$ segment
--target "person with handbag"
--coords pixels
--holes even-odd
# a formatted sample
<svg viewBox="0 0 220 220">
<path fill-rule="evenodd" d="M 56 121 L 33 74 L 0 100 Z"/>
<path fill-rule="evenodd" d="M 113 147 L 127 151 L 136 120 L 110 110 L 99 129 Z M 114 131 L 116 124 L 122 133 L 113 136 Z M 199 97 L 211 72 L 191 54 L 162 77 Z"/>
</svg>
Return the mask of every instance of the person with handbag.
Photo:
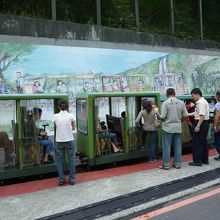
<svg viewBox="0 0 220 220">
<path fill-rule="evenodd" d="M 155 162 L 157 157 L 157 130 L 159 123 L 160 115 L 158 111 L 154 111 L 152 107 L 152 103 L 149 101 L 147 100 L 142 102 L 142 106 L 143 108 L 139 113 L 136 119 L 136 123 L 137 125 L 142 118 L 144 119 L 142 138 L 142 147 L 145 148 L 145 144 L 147 136 L 149 135 L 150 137 L 150 151 L 149 162 Z"/>
<path fill-rule="evenodd" d="M 167 100 L 163 102 L 161 113 L 162 129 L 162 140 L 163 164 L 159 167 L 162 169 L 169 170 L 170 166 L 169 162 L 170 160 L 171 146 L 173 143 L 174 151 L 174 158 L 173 167 L 177 169 L 181 167 L 182 145 L 182 133 L 181 118 L 188 115 L 185 105 L 183 102 L 175 97 L 175 90 L 172 88 L 168 88 L 166 92 Z"/>
</svg>

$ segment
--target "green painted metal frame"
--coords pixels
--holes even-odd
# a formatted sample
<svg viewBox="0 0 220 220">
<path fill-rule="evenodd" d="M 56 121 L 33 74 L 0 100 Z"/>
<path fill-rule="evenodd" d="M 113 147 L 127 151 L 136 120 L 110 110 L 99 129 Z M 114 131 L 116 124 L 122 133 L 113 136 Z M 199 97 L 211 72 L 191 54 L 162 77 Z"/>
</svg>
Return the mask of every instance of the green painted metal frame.
<svg viewBox="0 0 220 220">
<path fill-rule="evenodd" d="M 79 131 L 77 133 L 77 147 L 78 151 L 83 153 L 87 156 L 88 160 L 88 166 L 92 166 L 96 165 L 103 164 L 120 161 L 134 158 L 138 158 L 143 157 L 147 154 L 148 150 L 144 150 L 130 151 L 129 153 L 128 146 L 128 139 L 127 130 L 125 133 L 125 151 L 124 153 L 108 155 L 109 156 L 102 156 L 96 157 L 95 152 L 95 139 L 96 127 L 94 119 L 94 102 L 95 98 L 104 97 L 126 97 L 124 98 L 133 97 L 154 97 L 156 104 L 160 111 L 160 93 L 153 91 L 147 92 L 128 92 L 106 93 L 80 93 L 76 95 L 76 100 L 86 100 L 87 102 L 88 129 L 88 133 L 84 134 Z M 161 137 L 159 129 L 158 141 L 159 149 L 161 148 Z M 129 114 L 127 114 L 126 121 L 126 128 L 130 127 L 129 126 Z M 126 98 L 126 112 L 128 112 L 128 104 Z"/>
<path fill-rule="evenodd" d="M 54 112 L 58 112 L 58 108 L 57 103 L 59 99 L 63 99 L 68 100 L 68 95 L 64 94 L 4 94 L 0 95 L 0 100 L 15 100 L 16 102 L 17 121 L 18 125 L 18 159 L 19 157 L 18 165 L 14 168 L 0 168 L 0 181 L 2 181 L 8 179 L 20 177 L 24 176 L 28 176 L 47 173 L 56 172 L 56 168 L 55 164 L 45 165 L 42 166 L 36 165 L 25 167 L 24 166 L 22 158 L 23 153 L 23 149 L 21 143 L 22 133 L 20 103 L 21 100 L 29 100 L 46 99 L 50 99 L 54 100 Z"/>
</svg>

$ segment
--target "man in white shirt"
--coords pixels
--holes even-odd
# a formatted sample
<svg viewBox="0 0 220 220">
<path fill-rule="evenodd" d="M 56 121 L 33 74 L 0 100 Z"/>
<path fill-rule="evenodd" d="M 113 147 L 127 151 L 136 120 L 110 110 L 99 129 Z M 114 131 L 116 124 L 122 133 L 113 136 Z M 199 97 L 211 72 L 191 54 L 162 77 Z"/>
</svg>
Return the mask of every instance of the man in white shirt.
<svg viewBox="0 0 220 220">
<path fill-rule="evenodd" d="M 68 102 L 65 100 L 59 100 L 58 105 L 58 107 L 60 111 L 59 113 L 55 114 L 53 120 L 55 125 L 56 131 L 56 144 L 55 151 L 56 161 L 59 177 L 59 184 L 60 186 L 65 184 L 64 163 L 64 150 L 66 149 L 67 151 L 70 169 L 69 183 L 72 185 L 76 184 L 75 183 L 75 158 L 74 143 L 74 139 L 72 131 L 73 130 L 75 129 L 75 119 L 73 115 L 67 112 L 68 106 Z"/>
<path fill-rule="evenodd" d="M 209 105 L 207 101 L 202 97 L 202 93 L 200 89 L 198 88 L 194 88 L 191 92 L 192 97 L 193 99 L 196 103 L 195 112 L 193 113 L 188 114 L 190 115 L 194 115 L 195 119 L 194 129 L 193 142 L 193 161 L 188 164 L 191 166 L 202 166 L 202 164 L 209 164 L 208 157 L 208 149 L 207 136 L 209 128 Z"/>
<path fill-rule="evenodd" d="M 215 106 L 215 111 L 214 124 L 213 129 L 214 127 L 214 143 L 217 151 L 219 155 L 217 155 L 219 156 L 214 158 L 215 160 L 220 161 L 220 91 L 217 91 L 216 94 L 216 100 L 217 102 Z"/>
</svg>

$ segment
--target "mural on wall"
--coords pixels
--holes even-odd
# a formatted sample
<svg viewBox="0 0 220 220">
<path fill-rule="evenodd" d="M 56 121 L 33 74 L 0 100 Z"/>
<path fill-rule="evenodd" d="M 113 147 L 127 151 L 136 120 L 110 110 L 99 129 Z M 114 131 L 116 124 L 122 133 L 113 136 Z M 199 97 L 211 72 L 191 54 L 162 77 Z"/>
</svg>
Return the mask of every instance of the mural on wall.
<svg viewBox="0 0 220 220">
<path fill-rule="evenodd" d="M 171 87 L 175 89 L 177 94 L 188 94 L 193 87 L 200 87 L 204 93 L 213 93 L 220 87 L 220 57 L 196 55 L 190 54 L 168 53 L 144 51 L 106 49 L 78 47 L 50 46 L 42 45 L 17 44 L 0 44 L 0 93 L 65 93 L 69 95 L 72 100 L 77 92 L 115 92 L 138 91 L 150 91 L 154 90 L 158 91 L 162 94 L 165 94 L 166 89 Z"/>
</svg>

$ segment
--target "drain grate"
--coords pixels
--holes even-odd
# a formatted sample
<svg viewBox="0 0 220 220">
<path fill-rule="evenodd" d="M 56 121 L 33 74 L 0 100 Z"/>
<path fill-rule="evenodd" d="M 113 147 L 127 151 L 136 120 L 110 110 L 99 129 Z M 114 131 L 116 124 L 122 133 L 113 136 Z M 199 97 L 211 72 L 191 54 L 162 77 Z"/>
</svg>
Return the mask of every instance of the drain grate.
<svg viewBox="0 0 220 220">
<path fill-rule="evenodd" d="M 132 207 L 154 200 L 182 191 L 215 179 L 220 178 L 220 168 L 219 168 L 184 178 L 148 188 L 120 196 L 107 200 L 92 204 L 82 207 L 61 213 L 37 219 L 40 220 L 73 220 L 71 219 L 78 220 L 89 220 L 108 215 Z"/>
</svg>

